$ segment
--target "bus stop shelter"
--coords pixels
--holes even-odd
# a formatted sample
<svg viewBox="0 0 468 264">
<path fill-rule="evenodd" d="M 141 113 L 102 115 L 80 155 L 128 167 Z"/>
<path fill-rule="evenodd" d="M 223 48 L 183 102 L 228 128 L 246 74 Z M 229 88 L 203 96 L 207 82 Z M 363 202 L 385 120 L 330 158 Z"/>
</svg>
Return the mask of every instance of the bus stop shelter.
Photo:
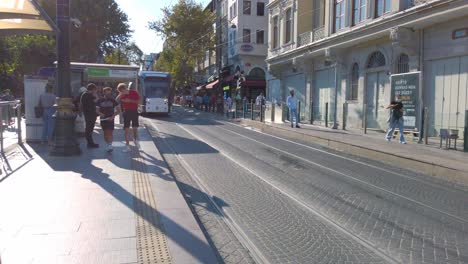
<svg viewBox="0 0 468 264">
<path fill-rule="evenodd" d="M 2 0 L 0 3 L 0 36 L 27 34 L 55 34 L 58 30 L 54 23 L 36 2 L 35 0 Z"/>
</svg>

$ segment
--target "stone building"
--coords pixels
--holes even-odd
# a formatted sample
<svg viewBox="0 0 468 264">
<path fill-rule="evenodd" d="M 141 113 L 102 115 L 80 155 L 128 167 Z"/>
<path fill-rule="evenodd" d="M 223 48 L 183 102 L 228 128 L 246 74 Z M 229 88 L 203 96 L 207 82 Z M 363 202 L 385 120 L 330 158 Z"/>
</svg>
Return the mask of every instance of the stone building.
<svg viewBox="0 0 468 264">
<path fill-rule="evenodd" d="M 304 121 L 313 119 L 314 123 L 325 124 L 325 119 L 332 125 L 341 126 L 345 121 L 347 127 L 362 128 L 365 123 L 370 129 L 384 130 L 387 126 L 388 110 L 384 107 L 391 102 L 396 85 L 390 81 L 417 75 L 412 96 L 414 103 L 414 113 L 408 113 L 407 127 L 422 128 L 422 109 L 428 108 L 428 131 L 431 136 L 436 136 L 440 128 L 463 130 L 465 113 L 468 108 L 468 1 L 462 0 L 276 0 L 267 5 L 269 16 L 269 47 L 267 60 L 269 73 L 267 98 L 284 103 L 289 90 L 294 88 L 302 104 L 301 117 Z"/>
</svg>

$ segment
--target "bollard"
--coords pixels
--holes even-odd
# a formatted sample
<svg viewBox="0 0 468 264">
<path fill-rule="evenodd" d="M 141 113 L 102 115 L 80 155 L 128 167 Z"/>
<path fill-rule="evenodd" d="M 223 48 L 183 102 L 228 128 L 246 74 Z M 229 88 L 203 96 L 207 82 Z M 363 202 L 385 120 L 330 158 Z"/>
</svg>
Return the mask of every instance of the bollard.
<svg viewBox="0 0 468 264">
<path fill-rule="evenodd" d="M 271 109 L 272 112 L 271 117 L 271 122 L 274 123 L 275 121 L 275 110 L 276 106 L 275 105 L 277 104 L 273 103 L 272 102 Z"/>
<path fill-rule="evenodd" d="M 310 124 L 313 124 L 314 120 L 314 107 L 313 102 L 311 102 L 310 109 Z"/>
<path fill-rule="evenodd" d="M 301 101 L 298 102 L 297 116 L 294 118 L 298 119 L 297 122 L 298 123 L 300 123 L 301 109 Z"/>
<path fill-rule="evenodd" d="M 465 113 L 465 119 L 464 136 L 464 152 L 468 152 L 468 110 L 466 110 Z"/>
<path fill-rule="evenodd" d="M 250 105 L 251 103 L 251 120 L 254 120 L 254 104 L 252 100 L 251 101 Z"/>
<path fill-rule="evenodd" d="M 428 145 L 428 135 L 429 137 L 428 128 L 428 122 L 429 112 L 428 107 L 425 107 L 424 110 L 424 130 L 423 128 L 424 140 L 425 144 Z"/>
<path fill-rule="evenodd" d="M 364 104 L 364 108 L 363 119 L 364 134 L 367 134 L 367 104 Z"/>
<path fill-rule="evenodd" d="M 348 113 L 348 103 L 344 102 L 346 103 L 343 103 L 343 114 L 342 129 L 345 130 L 346 130 L 347 121 Z"/>
<path fill-rule="evenodd" d="M 260 108 L 260 122 L 264 122 L 264 111 L 263 113 L 264 109 L 264 107 L 261 103 Z"/>
<path fill-rule="evenodd" d="M 328 113 L 329 103 L 327 103 L 329 102 L 325 103 L 325 126 L 328 127 Z"/>
</svg>

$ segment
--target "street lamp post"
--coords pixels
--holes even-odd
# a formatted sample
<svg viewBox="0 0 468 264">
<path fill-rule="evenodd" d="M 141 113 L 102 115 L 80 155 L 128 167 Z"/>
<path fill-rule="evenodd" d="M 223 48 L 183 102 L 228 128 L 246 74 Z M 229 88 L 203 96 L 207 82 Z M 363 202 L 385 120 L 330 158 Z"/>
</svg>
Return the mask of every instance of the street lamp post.
<svg viewBox="0 0 468 264">
<path fill-rule="evenodd" d="M 57 42 L 57 49 L 58 57 L 57 64 L 58 68 L 57 75 L 57 91 L 56 110 L 55 117 L 56 121 L 54 138 L 54 142 L 49 155 L 58 156 L 72 156 L 82 154 L 75 136 L 75 123 L 76 115 L 73 111 L 73 105 L 71 96 L 70 71 L 70 0 L 57 0 L 56 4 L 57 8 L 57 25 L 59 30 Z"/>
</svg>

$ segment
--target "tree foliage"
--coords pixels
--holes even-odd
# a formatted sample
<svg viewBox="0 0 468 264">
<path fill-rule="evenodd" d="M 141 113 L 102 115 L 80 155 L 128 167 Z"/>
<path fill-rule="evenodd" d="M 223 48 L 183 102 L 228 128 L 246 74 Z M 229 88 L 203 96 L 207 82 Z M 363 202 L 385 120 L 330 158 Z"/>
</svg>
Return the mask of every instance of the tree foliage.
<svg viewBox="0 0 468 264">
<path fill-rule="evenodd" d="M 203 57 L 207 49 L 212 49 L 214 44 L 214 29 L 213 31 L 214 16 L 209 10 L 205 10 L 201 4 L 197 4 L 192 0 L 179 0 L 178 3 L 171 7 L 162 8 L 163 16 L 160 20 L 149 23 L 150 28 L 154 30 L 166 39 L 166 47 L 156 65 L 159 70 L 166 70 L 171 73 L 175 82 L 178 87 L 193 83 L 193 70 L 196 64 L 197 60 Z"/>
<path fill-rule="evenodd" d="M 128 65 L 130 64 L 134 65 L 138 65 L 142 64 L 143 60 L 143 51 L 133 42 L 128 45 L 123 45 L 111 50 L 110 52 L 105 55 L 104 60 L 105 63 L 112 64 Z"/>
</svg>

